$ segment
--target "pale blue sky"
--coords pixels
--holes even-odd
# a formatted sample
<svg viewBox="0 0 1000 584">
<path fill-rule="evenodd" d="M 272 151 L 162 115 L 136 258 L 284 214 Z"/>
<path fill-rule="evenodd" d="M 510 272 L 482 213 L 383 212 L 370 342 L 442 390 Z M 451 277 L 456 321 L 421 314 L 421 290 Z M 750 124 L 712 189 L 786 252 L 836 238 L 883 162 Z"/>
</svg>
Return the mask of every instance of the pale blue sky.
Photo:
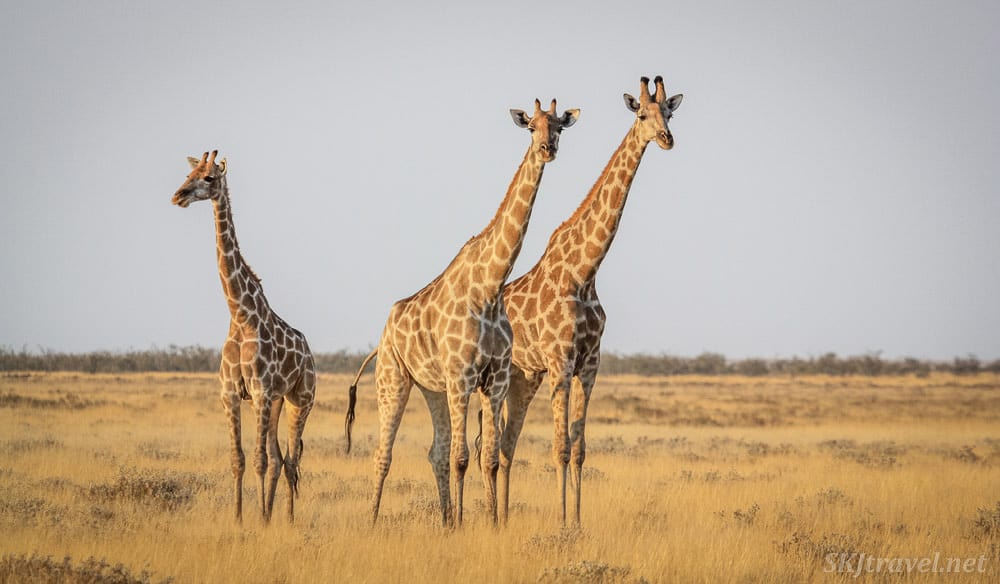
<svg viewBox="0 0 1000 584">
<path fill-rule="evenodd" d="M 597 280 L 609 316 L 605 350 L 693 355 L 709 349 L 734 357 L 864 353 L 941 358 L 974 353 L 989 359 L 1000 357 L 1000 34 L 1000 5 L 994 2 L 660 2 L 618 3 L 371 3 L 135 2 L 7 2 L 0 20 L 0 164 L 2 168 L 0 227 L 0 346 L 78 351 L 195 344 L 218 346 L 226 335 L 228 315 L 216 272 L 211 205 L 179 209 L 168 202 L 189 169 L 184 157 L 217 147 L 228 160 L 236 225 L 245 256 L 262 278 L 273 308 L 307 335 L 315 351 L 365 349 L 377 342 L 390 304 L 427 284 L 492 216 L 528 144 L 528 134 L 511 123 L 508 108 L 529 109 L 535 97 L 583 110 L 578 124 L 563 135 L 558 159 L 547 167 L 515 278 L 536 262 L 552 230 L 574 210 L 633 121 L 620 95 L 638 92 L 638 77 L 664 75 L 668 90 L 686 95 L 671 125 L 677 146 L 670 152 L 649 148 L 633 186 L 618 238 Z"/>
</svg>

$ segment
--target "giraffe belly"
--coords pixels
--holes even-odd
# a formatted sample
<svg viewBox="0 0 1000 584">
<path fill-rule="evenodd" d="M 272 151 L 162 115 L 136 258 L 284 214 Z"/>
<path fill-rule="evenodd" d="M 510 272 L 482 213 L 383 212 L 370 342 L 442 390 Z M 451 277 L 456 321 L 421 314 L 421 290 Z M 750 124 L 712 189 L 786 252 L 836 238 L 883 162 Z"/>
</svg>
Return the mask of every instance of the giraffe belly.
<svg viewBox="0 0 1000 584">
<path fill-rule="evenodd" d="M 417 367 L 408 366 L 412 377 L 415 383 L 421 387 L 430 391 L 442 392 L 447 391 L 448 384 L 446 376 L 441 370 L 439 363 L 432 360 Z"/>
<path fill-rule="evenodd" d="M 536 349 L 537 345 L 526 343 L 519 343 L 515 341 L 512 352 L 512 364 L 526 373 L 539 373 L 544 372 L 547 368 L 544 358 Z"/>
</svg>

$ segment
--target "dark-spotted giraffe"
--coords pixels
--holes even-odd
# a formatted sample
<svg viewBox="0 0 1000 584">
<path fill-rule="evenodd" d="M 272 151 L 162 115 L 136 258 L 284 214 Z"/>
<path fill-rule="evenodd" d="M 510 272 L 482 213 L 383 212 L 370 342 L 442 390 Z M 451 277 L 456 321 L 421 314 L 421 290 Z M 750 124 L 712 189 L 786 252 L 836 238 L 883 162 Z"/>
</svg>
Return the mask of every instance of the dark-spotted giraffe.
<svg viewBox="0 0 1000 584">
<path fill-rule="evenodd" d="M 258 477 L 260 511 L 265 521 L 270 521 L 278 478 L 283 468 L 290 490 L 287 508 L 289 520 L 294 518 L 294 498 L 298 495 L 299 464 L 302 451 L 302 432 L 314 402 L 316 377 L 313 357 L 304 335 L 281 319 L 270 307 L 259 279 L 243 258 L 236 238 L 227 183 L 226 160 L 216 163 L 217 150 L 198 158 L 188 158 L 192 171 L 172 199 L 173 203 L 185 208 L 193 202 L 210 199 L 214 204 L 217 240 L 217 254 L 220 278 L 231 316 L 228 336 L 223 346 L 220 373 L 222 404 L 230 422 L 231 456 L 237 520 L 242 518 L 242 488 L 245 458 L 241 444 L 240 408 L 242 399 L 250 399 L 258 421 L 253 464 Z M 277 438 L 278 420 L 283 407 L 287 410 L 289 436 L 284 459 Z"/>
</svg>

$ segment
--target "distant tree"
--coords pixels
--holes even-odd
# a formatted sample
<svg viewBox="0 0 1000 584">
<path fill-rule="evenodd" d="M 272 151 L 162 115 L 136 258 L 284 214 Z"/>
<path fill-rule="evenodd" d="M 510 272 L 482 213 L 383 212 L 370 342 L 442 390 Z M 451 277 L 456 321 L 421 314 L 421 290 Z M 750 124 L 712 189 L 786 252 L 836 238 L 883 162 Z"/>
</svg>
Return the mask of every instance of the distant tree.
<svg viewBox="0 0 1000 584">
<path fill-rule="evenodd" d="M 726 359 L 723 355 L 709 352 L 705 352 L 695 358 L 692 364 L 693 373 L 701 375 L 719 375 L 726 372 Z"/>
<path fill-rule="evenodd" d="M 884 369 L 884 364 L 881 358 L 881 351 L 873 351 L 859 357 L 855 357 L 851 359 L 852 363 L 851 372 L 857 374 L 869 376 L 877 376 L 882 374 Z"/>
<path fill-rule="evenodd" d="M 770 372 L 770 368 L 767 361 L 757 358 L 752 358 L 734 362 L 731 367 L 733 372 L 740 375 L 753 376 L 767 376 Z"/>
<path fill-rule="evenodd" d="M 880 351 L 843 358 L 832 352 L 807 359 L 796 357 L 768 360 L 753 358 L 729 362 L 722 354 L 705 352 L 695 357 L 685 357 L 665 354 L 653 355 L 643 353 L 626 355 L 606 351 L 602 356 L 600 370 L 602 375 L 619 374 L 633 374 L 650 376 L 735 374 L 748 376 L 785 375 L 795 376 L 820 374 L 835 375 L 914 375 L 926 378 L 933 370 L 963 375 L 974 375 L 981 372 L 1000 373 L 1000 359 L 984 364 L 974 355 L 955 358 L 951 361 L 935 362 L 909 357 L 896 361 L 882 359 Z M 95 373 L 119 373 L 152 371 L 171 372 L 217 372 L 221 357 L 218 350 L 195 346 L 169 345 L 165 350 L 154 346 L 146 350 L 130 350 L 125 352 L 95 351 L 87 353 L 61 353 L 44 347 L 33 351 L 24 346 L 19 350 L 0 346 L 0 371 L 75 371 Z M 367 352 L 352 352 L 341 350 L 333 353 L 315 353 L 317 370 L 326 373 L 355 373 Z"/>
<path fill-rule="evenodd" d="M 931 365 L 928 363 L 912 357 L 905 357 L 899 367 L 898 372 L 900 374 L 912 374 L 922 378 L 928 377 L 932 369 Z"/>
<path fill-rule="evenodd" d="M 981 364 L 979 359 L 974 355 L 971 354 L 963 358 L 958 357 L 954 358 L 952 372 L 958 375 L 971 375 L 979 373 L 981 370 Z"/>
<path fill-rule="evenodd" d="M 837 356 L 835 352 L 828 352 L 817 359 L 815 365 L 816 373 L 831 375 L 844 375 L 844 369 L 842 364 Z"/>
</svg>

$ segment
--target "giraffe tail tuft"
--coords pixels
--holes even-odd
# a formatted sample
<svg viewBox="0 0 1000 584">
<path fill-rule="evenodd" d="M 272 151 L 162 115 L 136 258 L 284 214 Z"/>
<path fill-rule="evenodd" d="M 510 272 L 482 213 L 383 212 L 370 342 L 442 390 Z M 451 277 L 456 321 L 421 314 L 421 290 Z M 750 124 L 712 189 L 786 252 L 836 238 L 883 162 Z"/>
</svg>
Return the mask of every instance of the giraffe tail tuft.
<svg viewBox="0 0 1000 584">
<path fill-rule="evenodd" d="M 482 447 L 483 443 L 483 428 L 482 419 L 483 415 L 482 410 L 479 410 L 477 417 L 478 421 L 478 432 L 474 440 L 474 444 L 476 452 L 476 459 L 481 460 Z M 507 423 L 501 418 L 500 425 L 500 431 L 502 435 Z"/>
<path fill-rule="evenodd" d="M 352 442 L 352 428 L 355 417 L 355 410 L 357 399 L 357 385 L 364 371 L 371 359 L 375 357 L 379 347 L 375 347 L 364 359 L 353 383 L 349 389 L 349 403 L 345 423 L 346 447 L 346 452 L 350 453 Z"/>
<path fill-rule="evenodd" d="M 482 410 L 480 410 L 477 415 L 478 423 L 478 433 L 474 440 L 474 444 L 476 452 L 476 458 L 477 462 L 481 461 L 482 445 L 483 436 L 482 417 Z"/>
<path fill-rule="evenodd" d="M 352 428 L 355 417 L 355 410 L 357 399 L 357 384 L 352 384 L 349 389 L 349 403 L 345 423 L 346 445 L 346 452 L 350 453 L 352 442 Z"/>
<path fill-rule="evenodd" d="M 301 465 L 302 457 L 304 453 L 304 441 L 300 439 L 299 442 L 299 455 L 295 471 L 294 491 L 294 495 L 297 499 L 299 495 L 299 482 L 301 478 Z"/>
<path fill-rule="evenodd" d="M 304 442 L 300 439 L 298 445 L 298 452 L 297 457 L 293 460 L 291 456 L 286 458 L 283 465 L 285 473 L 290 489 L 292 498 L 298 498 L 299 494 L 299 483 L 301 476 L 301 472 L 300 468 L 302 456 L 304 449 Z M 290 444 L 286 441 L 286 452 L 291 453 Z"/>
</svg>

